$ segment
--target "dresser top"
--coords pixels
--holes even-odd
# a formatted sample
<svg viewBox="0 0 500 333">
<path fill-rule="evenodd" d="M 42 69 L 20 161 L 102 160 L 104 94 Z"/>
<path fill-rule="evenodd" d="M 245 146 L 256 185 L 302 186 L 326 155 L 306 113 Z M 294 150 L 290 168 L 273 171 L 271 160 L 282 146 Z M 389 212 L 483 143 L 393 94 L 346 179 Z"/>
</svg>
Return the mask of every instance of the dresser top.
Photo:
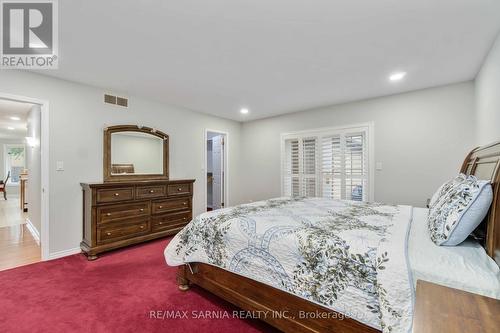
<svg viewBox="0 0 500 333">
<path fill-rule="evenodd" d="M 422 332 L 429 333 L 443 333 L 452 332 L 457 333 L 464 332 L 498 332 L 500 325 L 500 300 L 495 299 L 443 286 L 420 280 L 417 281 L 416 304 L 413 326 L 413 332 L 418 333 Z"/>
<path fill-rule="evenodd" d="M 109 182 L 99 182 L 81 183 L 81 186 L 87 188 L 98 188 L 113 187 L 136 186 L 160 185 L 166 184 L 195 183 L 195 179 L 170 179 L 168 180 L 153 180 L 131 181 Z"/>
</svg>

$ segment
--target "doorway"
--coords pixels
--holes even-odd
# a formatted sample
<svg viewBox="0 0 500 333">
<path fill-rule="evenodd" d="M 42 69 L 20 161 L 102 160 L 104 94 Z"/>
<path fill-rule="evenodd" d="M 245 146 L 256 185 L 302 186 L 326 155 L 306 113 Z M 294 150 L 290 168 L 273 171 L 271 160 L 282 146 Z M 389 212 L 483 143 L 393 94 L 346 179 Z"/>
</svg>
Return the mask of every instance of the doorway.
<svg viewBox="0 0 500 333">
<path fill-rule="evenodd" d="M 209 211 L 220 209 L 225 207 L 228 205 L 227 200 L 227 154 L 228 136 L 226 132 L 210 130 L 206 130 L 205 135 L 205 156 L 206 186 L 206 210 Z"/>
<path fill-rule="evenodd" d="M 0 257 L 0 270 L 16 267 L 40 261 L 47 258 L 48 250 L 48 225 L 44 214 L 48 213 L 41 184 L 48 180 L 42 177 L 42 164 L 46 156 L 47 148 L 42 145 L 42 110 L 48 110 L 48 103 L 30 98 L 0 93 Z M 48 126 L 48 119 L 44 119 L 46 125 Z"/>
</svg>

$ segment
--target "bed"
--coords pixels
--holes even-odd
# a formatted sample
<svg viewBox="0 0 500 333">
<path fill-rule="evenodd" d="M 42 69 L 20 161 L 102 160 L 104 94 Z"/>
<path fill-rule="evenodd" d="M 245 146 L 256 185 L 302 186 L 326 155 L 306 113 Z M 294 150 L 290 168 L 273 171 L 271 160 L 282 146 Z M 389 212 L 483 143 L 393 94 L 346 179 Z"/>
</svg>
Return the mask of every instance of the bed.
<svg viewBox="0 0 500 333">
<path fill-rule="evenodd" d="M 190 284 L 195 284 L 248 311 L 285 332 L 404 332 L 411 331 L 415 283 L 418 278 L 500 299 L 499 273 L 500 251 L 500 142 L 475 149 L 464 160 L 461 172 L 491 181 L 494 195 L 493 202 L 487 217 L 474 233 L 473 238 L 455 247 L 437 247 L 425 235 L 426 210 L 409 207 L 344 201 L 340 202 L 318 198 L 279 198 L 201 214 L 173 239 L 165 251 L 166 263 L 179 266 L 177 279 L 180 290 L 188 290 Z M 213 228 L 205 225 L 219 225 Z"/>
</svg>

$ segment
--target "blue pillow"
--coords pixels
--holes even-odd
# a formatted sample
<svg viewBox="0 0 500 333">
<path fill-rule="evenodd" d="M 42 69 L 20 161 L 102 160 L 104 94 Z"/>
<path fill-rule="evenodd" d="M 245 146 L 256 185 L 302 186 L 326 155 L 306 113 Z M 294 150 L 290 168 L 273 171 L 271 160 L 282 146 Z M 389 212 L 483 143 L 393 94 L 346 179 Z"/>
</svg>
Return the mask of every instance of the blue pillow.
<svg viewBox="0 0 500 333">
<path fill-rule="evenodd" d="M 431 240 L 437 245 L 454 246 L 459 244 L 465 240 L 477 227 L 484 219 L 487 214 L 493 199 L 493 192 L 489 181 L 479 180 L 474 176 L 459 174 L 458 176 L 442 185 L 434 195 L 429 207 L 428 224 L 428 228 Z"/>
</svg>

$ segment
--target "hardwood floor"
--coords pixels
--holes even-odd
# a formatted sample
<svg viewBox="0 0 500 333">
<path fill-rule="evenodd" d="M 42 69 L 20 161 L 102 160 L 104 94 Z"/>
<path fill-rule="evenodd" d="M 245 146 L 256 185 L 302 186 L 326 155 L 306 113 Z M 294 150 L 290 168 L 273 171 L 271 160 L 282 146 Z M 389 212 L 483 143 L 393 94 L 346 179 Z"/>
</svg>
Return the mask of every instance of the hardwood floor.
<svg viewBox="0 0 500 333">
<path fill-rule="evenodd" d="M 7 269 L 38 262 L 41 260 L 40 246 L 33 237 L 25 224 L 20 225 L 0 228 L 0 271 Z"/>
<path fill-rule="evenodd" d="M 8 196 L 8 200 L 4 200 L 2 195 L 0 197 L 0 227 L 10 226 L 24 224 L 27 218 L 27 214 L 21 211 L 20 206 L 19 197 L 15 196 Z"/>
<path fill-rule="evenodd" d="M 3 270 L 37 262 L 41 260 L 40 246 L 30 232 L 25 223 L 27 215 L 21 211 L 19 205 L 19 199 L 15 197 L 9 197 L 8 201 L 0 200 L 0 271 Z"/>
</svg>

